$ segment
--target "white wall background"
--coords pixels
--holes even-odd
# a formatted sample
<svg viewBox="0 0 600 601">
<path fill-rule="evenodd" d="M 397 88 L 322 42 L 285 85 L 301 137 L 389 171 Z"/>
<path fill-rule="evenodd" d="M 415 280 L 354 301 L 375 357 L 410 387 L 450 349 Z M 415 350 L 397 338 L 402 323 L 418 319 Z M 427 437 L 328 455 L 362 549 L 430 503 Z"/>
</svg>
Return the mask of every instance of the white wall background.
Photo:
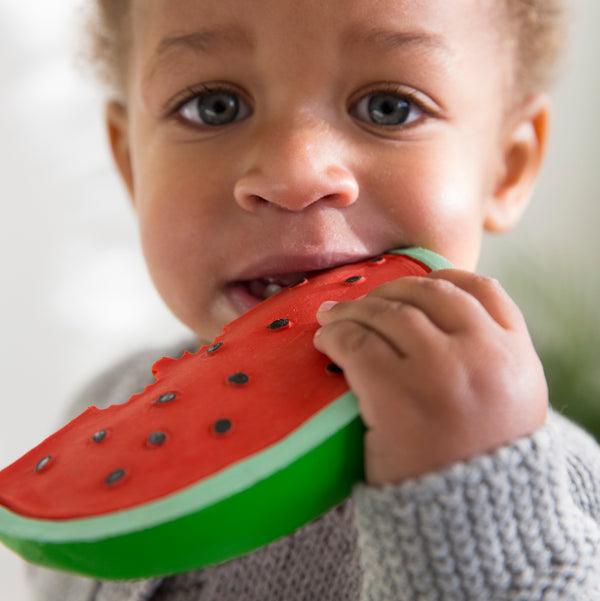
<svg viewBox="0 0 600 601">
<path fill-rule="evenodd" d="M 101 104 L 97 91 L 72 68 L 75 23 L 72 9 L 82 0 L 0 0 L 0 195 L 0 263 L 1 267 L 0 322 L 0 367 L 2 412 L 0 419 L 0 467 L 7 465 L 56 429 L 61 409 L 74 392 L 98 370 L 136 348 L 181 338 L 185 331 L 163 308 L 148 280 L 138 247 L 134 218 L 108 157 L 101 118 Z M 548 160 L 532 207 L 521 226 L 511 235 L 486 241 L 481 270 L 494 274 L 517 249 L 546 253 L 569 244 L 576 256 L 592 257 L 590 276 L 598 281 L 597 264 L 600 253 L 597 230 L 600 213 L 600 109 L 600 36 L 596 33 L 600 17 L 600 3 L 595 0 L 572 0 L 574 19 L 571 49 L 560 85 L 555 89 L 556 107 L 554 131 Z M 29 601 L 22 562 L 0 545 L 1 596 L 12 601 Z"/>
</svg>

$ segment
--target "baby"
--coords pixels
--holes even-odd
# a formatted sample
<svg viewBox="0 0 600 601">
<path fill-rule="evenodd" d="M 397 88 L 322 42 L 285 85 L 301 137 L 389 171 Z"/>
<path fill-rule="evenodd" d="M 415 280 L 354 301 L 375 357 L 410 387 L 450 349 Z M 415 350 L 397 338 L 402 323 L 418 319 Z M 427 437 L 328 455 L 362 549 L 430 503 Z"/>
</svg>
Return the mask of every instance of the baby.
<svg viewBox="0 0 600 601">
<path fill-rule="evenodd" d="M 225 325 L 304 273 L 370 257 L 393 248 L 421 246 L 447 257 L 457 268 L 390 282 L 359 300 L 321 306 L 315 346 L 341 367 L 357 396 L 365 426 L 365 483 L 357 486 L 349 501 L 290 536 L 238 560 L 197 572 L 141 582 L 101 583 L 44 574 L 45 599 L 143 600 L 485 600 L 600 599 L 599 450 L 589 436 L 549 410 L 544 374 L 520 312 L 497 282 L 475 274 L 483 231 L 504 232 L 516 225 L 526 206 L 540 168 L 548 136 L 549 104 L 544 94 L 561 38 L 561 6 L 552 0 L 96 0 L 101 18 L 96 29 L 98 57 L 112 86 L 106 114 L 111 149 L 137 214 L 145 257 L 153 281 L 168 307 L 195 335 L 195 344 L 209 343 Z M 121 402 L 146 382 L 154 354 L 120 365 L 83 396 Z"/>
</svg>

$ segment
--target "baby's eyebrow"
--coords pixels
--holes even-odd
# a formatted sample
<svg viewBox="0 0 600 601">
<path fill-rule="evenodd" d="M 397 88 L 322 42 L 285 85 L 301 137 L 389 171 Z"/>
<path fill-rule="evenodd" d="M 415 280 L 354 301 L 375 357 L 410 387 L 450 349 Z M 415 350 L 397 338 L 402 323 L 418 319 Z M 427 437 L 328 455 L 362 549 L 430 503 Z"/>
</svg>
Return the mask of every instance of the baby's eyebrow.
<svg viewBox="0 0 600 601">
<path fill-rule="evenodd" d="M 157 45 L 151 58 L 147 63 L 146 74 L 147 79 L 151 78 L 156 70 L 171 52 L 178 50 L 189 51 L 196 53 L 213 53 L 226 46 L 227 50 L 248 51 L 252 49 L 253 43 L 244 30 L 236 25 L 227 25 L 187 32 L 175 32 L 162 38 Z"/>
<path fill-rule="evenodd" d="M 409 46 L 422 46 L 434 50 L 450 53 L 450 49 L 441 35 L 420 30 L 400 30 L 381 28 L 366 29 L 362 27 L 358 27 L 350 30 L 346 35 L 344 39 L 344 44 L 348 46 L 357 45 L 363 45 L 372 46 L 384 51 L 393 51 Z"/>
<path fill-rule="evenodd" d="M 232 25 L 187 32 L 175 33 L 165 37 L 158 44 L 155 52 L 155 56 L 160 57 L 173 48 L 178 47 L 186 48 L 194 51 L 209 52 L 215 50 L 218 45 L 224 43 L 246 49 L 251 47 L 252 43 L 245 31 L 241 28 Z"/>
</svg>

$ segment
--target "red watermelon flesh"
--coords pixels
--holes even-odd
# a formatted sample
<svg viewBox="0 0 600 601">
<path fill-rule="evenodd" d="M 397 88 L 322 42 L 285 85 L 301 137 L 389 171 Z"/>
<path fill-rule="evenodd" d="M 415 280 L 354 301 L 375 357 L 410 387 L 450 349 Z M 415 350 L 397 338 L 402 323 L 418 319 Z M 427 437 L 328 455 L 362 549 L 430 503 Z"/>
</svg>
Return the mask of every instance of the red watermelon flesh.
<svg viewBox="0 0 600 601">
<path fill-rule="evenodd" d="M 322 301 L 359 298 L 377 285 L 402 276 L 422 276 L 432 270 L 423 263 L 404 254 L 386 254 L 381 257 L 318 273 L 286 288 L 228 325 L 212 344 L 176 360 L 163 358 L 152 367 L 157 381 L 125 403 L 100 410 L 93 406 L 0 473 L 0 504 L 16 514 L 50 521 L 96 516 L 138 506 L 169 495 L 208 477 L 280 441 L 349 389 L 341 371 L 313 347 L 312 338 L 318 326 L 315 315 Z"/>
</svg>

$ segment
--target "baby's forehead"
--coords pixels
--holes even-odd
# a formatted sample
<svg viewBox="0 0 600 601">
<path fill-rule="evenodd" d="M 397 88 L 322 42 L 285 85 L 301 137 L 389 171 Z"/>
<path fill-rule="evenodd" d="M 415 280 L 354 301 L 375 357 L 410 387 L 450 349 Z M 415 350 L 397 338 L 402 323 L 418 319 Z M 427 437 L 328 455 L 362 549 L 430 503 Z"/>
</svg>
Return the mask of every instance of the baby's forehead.
<svg viewBox="0 0 600 601">
<path fill-rule="evenodd" d="M 428 0 L 424 2 L 409 0 L 331 0 L 324 2 L 316 0 L 254 0 L 250 11 L 247 0 L 177 0 L 176 10 L 171 0 L 131 0 L 132 16 L 138 26 L 145 26 L 150 18 L 158 19 L 160 25 L 166 28 L 197 27 L 216 25 L 221 22 L 234 23 L 241 29 L 251 29 L 262 23 L 267 27 L 278 23 L 286 30 L 304 30 L 316 22 L 325 25 L 332 31 L 345 27 L 349 22 L 355 26 L 361 24 L 371 30 L 379 17 L 391 27 L 409 29 L 419 28 L 424 29 L 434 28 L 444 21 L 449 22 L 455 21 L 457 15 L 468 15 L 471 25 L 484 25 L 480 18 L 483 14 L 488 16 L 485 23 L 490 29 L 498 30 L 502 25 L 497 21 L 498 11 L 492 9 L 505 2 L 496 0 L 453 0 L 452 4 L 444 0 Z"/>
<path fill-rule="evenodd" d="M 415 2 L 411 0 L 378 0 L 374 2 L 363 0 L 330 0 L 326 3 L 314 0 L 260 0 L 252 3 L 252 10 L 247 10 L 247 0 L 178 0 L 176 11 L 169 0 L 133 0 L 133 27 L 135 38 L 153 42 L 144 44 L 144 52 L 163 50 L 186 44 L 200 50 L 204 47 L 209 50 L 226 50 L 232 46 L 245 46 L 249 49 L 268 45 L 285 48 L 293 44 L 300 45 L 323 43 L 323 39 L 347 48 L 355 49 L 369 44 L 379 46 L 383 51 L 401 46 L 419 44 L 425 47 L 460 47 L 479 37 L 479 44 L 497 38 L 489 33 L 500 28 L 491 17 L 488 0 L 455 0 L 450 7 L 446 0 L 430 0 L 426 2 Z M 296 61 L 301 62 L 303 57 L 299 54 Z"/>
</svg>

